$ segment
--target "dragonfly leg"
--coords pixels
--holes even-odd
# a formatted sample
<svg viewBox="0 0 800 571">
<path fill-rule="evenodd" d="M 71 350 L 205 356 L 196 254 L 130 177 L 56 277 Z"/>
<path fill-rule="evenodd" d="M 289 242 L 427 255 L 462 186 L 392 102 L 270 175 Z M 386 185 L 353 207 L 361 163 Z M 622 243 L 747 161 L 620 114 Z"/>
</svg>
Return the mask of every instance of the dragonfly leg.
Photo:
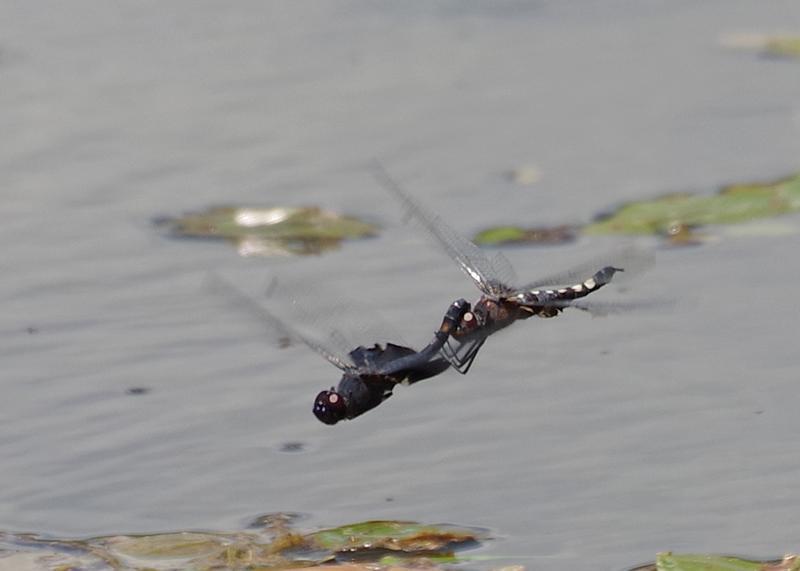
<svg viewBox="0 0 800 571">
<path fill-rule="evenodd" d="M 462 374 L 466 374 L 469 370 L 479 350 L 485 342 L 486 336 L 482 336 L 470 340 L 454 348 L 451 344 L 452 338 L 446 343 L 441 352 L 444 357 L 456 371 Z"/>
</svg>

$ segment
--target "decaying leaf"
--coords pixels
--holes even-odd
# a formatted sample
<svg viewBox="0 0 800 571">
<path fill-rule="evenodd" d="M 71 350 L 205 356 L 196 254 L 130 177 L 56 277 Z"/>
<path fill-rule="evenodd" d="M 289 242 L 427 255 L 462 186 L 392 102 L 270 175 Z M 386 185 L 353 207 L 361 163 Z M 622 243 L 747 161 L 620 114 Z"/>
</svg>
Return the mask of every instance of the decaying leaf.
<svg viewBox="0 0 800 571">
<path fill-rule="evenodd" d="M 318 565 L 340 563 L 338 567 L 358 571 L 375 571 L 376 566 L 388 569 L 421 568 L 440 569 L 429 557 L 447 552 L 449 563 L 458 563 L 458 558 L 451 552 L 458 548 L 472 547 L 486 535 L 475 530 L 447 526 L 388 521 L 366 522 L 308 533 L 297 532 L 290 526 L 296 519 L 293 514 L 271 514 L 260 518 L 247 531 L 231 532 L 182 532 L 147 535 L 120 535 L 77 540 L 44 539 L 30 534 L 14 534 L 0 533 L 0 569 L 11 562 L 14 571 L 65 570 L 79 569 L 88 571 L 125 570 L 145 571 L 187 569 L 206 571 L 311 568 Z M 380 561 L 387 550 L 403 556 L 403 560 L 385 564 Z M 351 563 L 346 560 L 358 552 L 359 563 Z"/>
</svg>

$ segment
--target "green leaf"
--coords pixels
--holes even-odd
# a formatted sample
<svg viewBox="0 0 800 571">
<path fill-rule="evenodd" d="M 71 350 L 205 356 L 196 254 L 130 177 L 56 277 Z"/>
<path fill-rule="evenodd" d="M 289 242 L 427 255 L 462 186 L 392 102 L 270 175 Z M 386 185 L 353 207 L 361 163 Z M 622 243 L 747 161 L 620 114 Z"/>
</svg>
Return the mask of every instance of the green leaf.
<svg viewBox="0 0 800 571">
<path fill-rule="evenodd" d="M 477 234 L 473 239 L 476 244 L 481 245 L 495 246 L 505 244 L 557 244 L 569 242 L 575 239 L 576 228 L 566 225 L 553 227 L 523 228 L 512 226 L 500 226 L 487 229 Z"/>
<path fill-rule="evenodd" d="M 800 567 L 800 560 L 795 556 L 788 556 L 779 561 L 756 561 L 727 556 L 704 554 L 674 554 L 670 552 L 657 554 L 656 565 L 657 571 L 797 571 Z"/>
<path fill-rule="evenodd" d="M 773 36 L 767 38 L 763 49 L 766 54 L 775 57 L 800 58 L 800 36 Z"/>
<path fill-rule="evenodd" d="M 412 522 L 394 521 L 370 521 L 324 530 L 311 534 L 307 537 L 317 545 L 326 549 L 339 552 L 379 550 L 385 550 L 409 552 L 434 552 L 473 545 L 486 535 L 479 530 L 437 525 L 425 525 Z"/>
<path fill-rule="evenodd" d="M 714 195 L 672 194 L 655 199 L 629 203 L 621 207 L 614 212 L 585 227 L 584 232 L 591 234 L 668 234 L 671 227 L 682 226 L 689 227 L 716 224 L 730 224 L 779 215 L 800 210 L 800 174 L 789 178 L 767 183 L 737 184 L 724 187 Z"/>
</svg>

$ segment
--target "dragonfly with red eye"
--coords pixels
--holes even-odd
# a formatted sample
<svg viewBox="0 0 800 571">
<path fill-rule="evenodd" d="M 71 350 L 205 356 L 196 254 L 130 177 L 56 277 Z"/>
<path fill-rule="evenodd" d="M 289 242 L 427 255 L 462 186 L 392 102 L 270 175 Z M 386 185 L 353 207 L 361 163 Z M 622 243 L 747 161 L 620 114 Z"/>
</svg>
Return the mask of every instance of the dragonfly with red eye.
<svg viewBox="0 0 800 571">
<path fill-rule="evenodd" d="M 606 305 L 581 300 L 608 284 L 619 271 L 638 272 L 652 264 L 652 254 L 638 249 L 630 248 L 622 250 L 605 261 L 596 261 L 520 286 L 515 286 L 515 272 L 506 258 L 500 252 L 491 257 L 472 242 L 458 233 L 434 213 L 425 207 L 403 189 L 388 173 L 381 163 L 374 161 L 373 172 L 380 184 L 400 201 L 408 216 L 416 221 L 474 283 L 482 294 L 479 300 L 465 311 L 461 321 L 443 346 L 441 352 L 454 369 L 463 374 L 467 373 L 484 343 L 489 336 L 513 323 L 533 316 L 547 318 L 553 317 L 570 307 L 598 315 L 635 308 L 637 304 L 610 303 Z"/>
<path fill-rule="evenodd" d="M 440 352 L 450 336 L 469 309 L 469 304 L 461 298 L 451 304 L 433 338 L 427 346 L 418 351 L 406 346 L 389 343 L 353 347 L 342 332 L 336 329 L 320 332 L 324 340 L 318 340 L 302 333 L 267 309 L 261 302 L 217 275 L 214 281 L 259 315 L 272 332 L 278 334 L 283 344 L 294 341 L 302 343 L 342 371 L 342 376 L 336 388 L 321 391 L 314 400 L 313 413 L 322 422 L 331 426 L 342 420 L 354 418 L 376 407 L 389 398 L 398 384 L 411 384 L 441 374 L 450 367 L 450 363 Z M 297 307 L 296 311 L 301 315 L 302 309 Z"/>
</svg>

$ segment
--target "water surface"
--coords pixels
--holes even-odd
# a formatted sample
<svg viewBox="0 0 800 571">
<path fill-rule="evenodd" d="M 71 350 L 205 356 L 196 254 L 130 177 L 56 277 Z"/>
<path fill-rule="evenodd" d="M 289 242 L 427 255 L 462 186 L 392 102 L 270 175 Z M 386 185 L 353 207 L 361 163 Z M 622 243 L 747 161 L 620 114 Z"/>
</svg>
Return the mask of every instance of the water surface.
<svg viewBox="0 0 800 571">
<path fill-rule="evenodd" d="M 7 1 L 0 4 L 0 176 L 2 255 L 0 342 L 0 529 L 77 536 L 187 529 L 238 529 L 261 512 L 307 512 L 310 527 L 381 517 L 487 526 L 501 539 L 485 551 L 525 556 L 530 567 L 560 569 L 590 554 L 597 567 L 620 568 L 651 559 L 657 550 L 732 552 L 768 556 L 797 549 L 798 435 L 795 284 L 800 280 L 796 235 L 730 238 L 699 248 L 661 252 L 657 268 L 631 287 L 630 295 L 688 299 L 669 311 L 633 313 L 601 320 L 580 314 L 522 323 L 489 340 L 468 377 L 450 373 L 397 393 L 377 411 L 333 428 L 318 423 L 309 411 L 315 392 L 336 382 L 335 369 L 302 348 L 279 350 L 267 342 L 260 325 L 203 286 L 208 269 L 221 270 L 255 289 L 270 276 L 298 273 L 338 288 L 382 315 L 414 345 L 425 344 L 451 299 L 477 296 L 466 279 L 416 231 L 401 226 L 397 210 L 362 166 L 378 155 L 404 184 L 467 234 L 491 224 L 583 222 L 607 206 L 672 190 L 708 190 L 730 181 L 771 178 L 797 170 L 800 151 L 800 74 L 797 64 L 720 48 L 717 37 L 732 31 L 774 31 L 800 26 L 800 6 L 793 1 L 506 2 L 371 3 L 39 2 Z M 387 227 L 383 235 L 323 256 L 282 260 L 238 259 L 226 244 L 164 240 L 149 223 L 151 217 L 223 204 L 318 204 L 375 220 Z M 512 250 L 509 254 L 521 277 L 532 279 L 585 258 L 617 241 L 584 239 L 565 248 Z M 500 175 L 512 167 L 537 164 L 543 179 L 531 188 L 516 188 Z M 286 442 L 303 442 L 302 450 L 286 453 Z"/>
</svg>

